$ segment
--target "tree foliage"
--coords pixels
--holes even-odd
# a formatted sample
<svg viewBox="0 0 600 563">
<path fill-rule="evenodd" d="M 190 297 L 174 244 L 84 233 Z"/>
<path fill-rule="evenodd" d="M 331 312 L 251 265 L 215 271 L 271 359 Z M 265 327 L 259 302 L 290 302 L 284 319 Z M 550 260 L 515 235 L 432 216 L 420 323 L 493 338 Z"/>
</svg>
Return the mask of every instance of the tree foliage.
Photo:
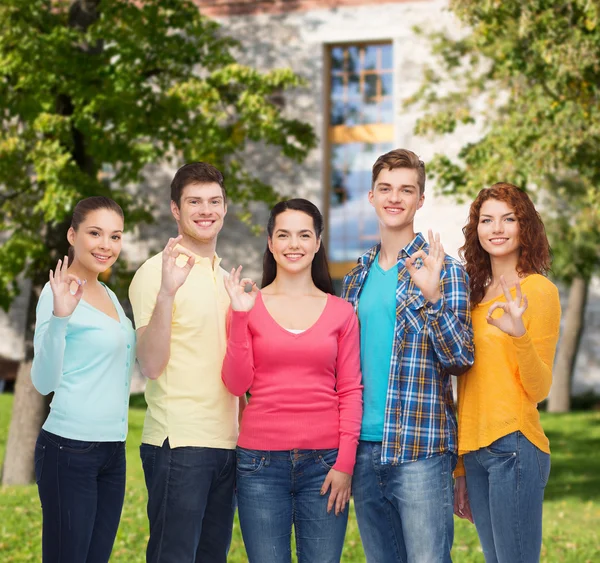
<svg viewBox="0 0 600 563">
<path fill-rule="evenodd" d="M 450 0 L 450 8 L 466 28 L 458 38 L 445 32 L 431 36 L 433 49 L 437 57 L 437 67 L 428 69 L 421 88 L 406 104 L 419 106 L 426 112 L 417 125 L 417 133 L 440 135 L 465 131 L 473 124 L 484 132 L 477 140 L 463 145 L 456 159 L 437 154 L 431 166 L 442 192 L 471 197 L 481 189 L 499 181 L 510 181 L 537 195 L 554 251 L 554 274 L 568 282 L 576 276 L 588 280 L 600 262 L 600 157 L 600 5 L 597 0 Z"/>
<path fill-rule="evenodd" d="M 236 62 L 237 42 L 226 36 L 218 24 L 200 15 L 198 7 L 188 0 L 74 0 L 4 0 L 0 6 L 0 231 L 6 232 L 0 252 L 0 305 L 6 308 L 17 291 L 16 278 L 22 273 L 40 284 L 50 267 L 65 251 L 65 235 L 71 209 L 79 198 L 99 194 L 111 195 L 124 207 L 128 226 L 150 218 L 151 205 L 129 188 L 140 184 L 144 167 L 151 163 L 207 160 L 224 170 L 231 199 L 244 204 L 257 199 L 272 203 L 277 194 L 244 165 L 244 152 L 250 144 L 258 142 L 278 147 L 285 157 L 301 161 L 316 141 L 310 125 L 285 117 L 273 98 L 282 91 L 302 85 L 301 79 L 288 69 L 260 72 Z"/>
</svg>

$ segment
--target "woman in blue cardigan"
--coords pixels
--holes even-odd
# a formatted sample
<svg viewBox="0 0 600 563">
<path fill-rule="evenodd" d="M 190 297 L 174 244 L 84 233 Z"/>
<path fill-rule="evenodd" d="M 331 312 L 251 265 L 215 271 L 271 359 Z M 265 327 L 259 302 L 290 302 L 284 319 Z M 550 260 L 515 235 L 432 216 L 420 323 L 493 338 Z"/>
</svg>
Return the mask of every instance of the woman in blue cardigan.
<svg viewBox="0 0 600 563">
<path fill-rule="evenodd" d="M 90 197 L 79 202 L 75 208 L 67 237 L 70 244 L 69 259 L 60 260 L 41 293 L 37 308 L 32 379 L 37 390 L 44 395 L 54 392 L 49 415 L 37 440 L 35 454 L 35 470 L 43 516 L 42 560 L 46 563 L 108 563 L 118 527 L 125 493 L 125 445 L 131 372 L 135 359 L 135 331 L 113 292 L 98 280 L 98 275 L 112 266 L 120 255 L 124 225 L 122 209 L 115 201 L 104 197 Z"/>
</svg>

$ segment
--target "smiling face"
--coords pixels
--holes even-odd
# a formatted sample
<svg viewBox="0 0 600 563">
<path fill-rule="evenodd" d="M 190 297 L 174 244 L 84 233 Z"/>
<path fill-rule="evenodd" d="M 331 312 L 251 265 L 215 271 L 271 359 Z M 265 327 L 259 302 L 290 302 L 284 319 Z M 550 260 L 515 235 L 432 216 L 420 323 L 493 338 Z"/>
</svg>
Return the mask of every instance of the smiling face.
<svg viewBox="0 0 600 563">
<path fill-rule="evenodd" d="M 418 175 L 416 170 L 407 168 L 396 168 L 391 170 L 384 167 L 379 174 L 369 195 L 369 201 L 375 209 L 381 228 L 393 230 L 401 230 L 413 227 L 415 212 L 423 206 L 424 196 L 420 192 L 418 185 Z"/>
<path fill-rule="evenodd" d="M 491 257 L 498 258 L 513 257 L 518 260 L 520 251 L 519 230 L 519 224 L 514 211 L 506 202 L 494 199 L 488 199 L 481 205 L 477 230 L 479 241 L 482 247 Z"/>
<path fill-rule="evenodd" d="M 289 209 L 277 215 L 272 236 L 268 240 L 269 249 L 273 255 L 278 268 L 291 273 L 297 273 L 307 268 L 311 268 L 314 257 L 320 247 L 320 239 L 316 234 L 313 219 L 307 214 L 301 211 Z"/>
<path fill-rule="evenodd" d="M 216 183 L 194 183 L 186 186 L 182 189 L 180 206 L 171 200 L 171 211 L 177 222 L 180 234 L 195 241 L 203 243 L 214 241 L 222 228 L 227 209 L 221 187 Z"/>
<path fill-rule="evenodd" d="M 113 210 L 105 209 L 100 209 L 88 212 L 76 231 L 72 226 L 68 231 L 67 238 L 74 250 L 74 260 L 73 265 L 96 274 L 104 272 L 114 264 L 120 253 L 122 245 L 122 236 L 124 225 L 122 217 Z"/>
</svg>

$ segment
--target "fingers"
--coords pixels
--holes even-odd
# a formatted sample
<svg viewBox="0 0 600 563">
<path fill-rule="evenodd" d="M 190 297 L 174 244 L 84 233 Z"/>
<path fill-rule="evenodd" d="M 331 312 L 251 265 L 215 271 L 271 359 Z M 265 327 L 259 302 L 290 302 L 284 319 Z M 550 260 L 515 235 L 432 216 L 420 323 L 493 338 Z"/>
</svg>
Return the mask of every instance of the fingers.
<svg viewBox="0 0 600 563">
<path fill-rule="evenodd" d="M 505 276 L 500 276 L 501 288 L 502 286 L 503 293 L 507 302 L 509 302 L 513 301 L 513 299 L 508 286 L 504 277 Z"/>
<path fill-rule="evenodd" d="M 523 295 L 523 299 L 522 306 L 524 312 L 528 307 L 528 300 L 526 295 Z"/>
<path fill-rule="evenodd" d="M 171 255 L 175 247 L 182 239 L 182 235 L 178 235 L 177 237 L 173 238 L 169 238 L 167 243 L 163 251 L 169 255 Z"/>
<path fill-rule="evenodd" d="M 520 282 L 517 280 L 516 284 L 515 282 L 516 298 L 517 306 L 521 307 L 522 305 L 522 294 Z"/>
<path fill-rule="evenodd" d="M 321 495 L 325 495 L 330 487 L 333 476 L 332 475 L 329 471 L 322 485 L 320 492 Z"/>
<path fill-rule="evenodd" d="M 62 265 L 61 272 L 61 281 L 66 281 L 67 279 L 67 273 L 68 265 L 69 259 L 68 261 L 68 256 L 65 255 L 64 258 Z"/>
</svg>

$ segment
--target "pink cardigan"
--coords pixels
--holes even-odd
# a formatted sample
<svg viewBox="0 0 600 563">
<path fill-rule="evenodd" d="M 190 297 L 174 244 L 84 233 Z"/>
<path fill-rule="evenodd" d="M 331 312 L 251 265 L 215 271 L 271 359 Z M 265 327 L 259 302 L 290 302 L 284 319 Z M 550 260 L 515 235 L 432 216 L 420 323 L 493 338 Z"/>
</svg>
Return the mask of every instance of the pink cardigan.
<svg viewBox="0 0 600 563">
<path fill-rule="evenodd" d="M 277 323 L 268 312 L 259 293 L 254 307 L 249 313 L 232 311 L 231 315 L 227 350 L 222 369 L 223 382 L 232 394 L 240 396 L 249 391 L 252 396 L 243 414 L 238 445 L 243 448 L 262 450 L 323 449 L 340 448 L 334 469 L 352 474 L 355 460 L 362 415 L 362 392 L 359 347 L 359 331 L 357 318 L 351 305 L 338 297 L 329 295 L 323 313 L 310 328 L 299 334 L 291 333 Z"/>
</svg>

